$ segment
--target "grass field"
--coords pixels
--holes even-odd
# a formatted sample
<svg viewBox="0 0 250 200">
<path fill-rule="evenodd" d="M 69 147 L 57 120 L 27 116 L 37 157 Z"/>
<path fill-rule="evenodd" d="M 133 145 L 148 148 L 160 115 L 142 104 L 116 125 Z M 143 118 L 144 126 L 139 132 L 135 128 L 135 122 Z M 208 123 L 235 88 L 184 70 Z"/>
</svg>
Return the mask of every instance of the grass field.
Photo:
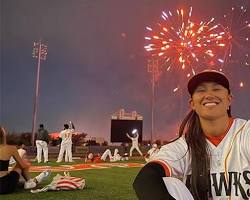
<svg viewBox="0 0 250 200">
<path fill-rule="evenodd" d="M 86 186 L 83 190 L 67 191 L 54 191 L 32 194 L 29 190 L 19 189 L 15 193 L 7 195 L 1 195 L 0 198 L 2 200 L 38 200 L 42 199 L 51 200 L 56 200 L 69 199 L 74 200 L 78 199 L 80 200 L 84 199 L 89 200 L 135 200 L 137 199 L 134 192 L 132 187 L 132 183 L 136 175 L 141 167 L 129 168 L 111 167 L 113 168 L 101 169 L 94 169 L 78 171 L 74 171 L 70 172 L 71 176 L 81 177 L 85 178 L 86 182 Z M 50 178 L 43 182 L 43 183 L 39 188 L 44 185 L 48 184 L 52 181 L 52 177 L 58 173 L 53 171 Z M 59 164 L 52 162 L 49 165 L 55 166 Z M 36 175 L 38 173 L 32 173 L 32 177 Z M 62 172 L 57 172 L 59 173 L 62 174 Z M 129 162 L 134 162 L 133 160 Z"/>
</svg>

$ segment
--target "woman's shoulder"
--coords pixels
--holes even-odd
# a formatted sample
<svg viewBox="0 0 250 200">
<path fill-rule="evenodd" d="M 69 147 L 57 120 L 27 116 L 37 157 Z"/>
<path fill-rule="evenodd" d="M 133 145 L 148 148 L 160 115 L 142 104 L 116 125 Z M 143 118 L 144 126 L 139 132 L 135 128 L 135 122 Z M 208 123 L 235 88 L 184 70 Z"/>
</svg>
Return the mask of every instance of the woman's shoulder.
<svg viewBox="0 0 250 200">
<path fill-rule="evenodd" d="M 175 139 L 174 139 L 168 143 L 162 146 L 161 149 L 171 149 L 175 150 L 177 149 L 186 151 L 188 147 L 187 148 L 187 144 L 184 136 L 180 136 L 182 137 L 179 137 Z"/>
<path fill-rule="evenodd" d="M 234 122 L 243 124 L 247 122 L 249 123 L 250 121 L 250 119 L 245 119 L 239 118 L 235 117 L 237 118 L 233 118 Z"/>
<path fill-rule="evenodd" d="M 17 150 L 15 146 L 13 145 L 9 145 L 5 144 L 7 145 L 0 145 L 0 147 L 2 154 L 1 152 L 0 157 L 4 157 L 4 159 L 9 159 L 9 157 L 14 155 Z"/>
<path fill-rule="evenodd" d="M 186 144 L 185 136 L 181 136 L 176 138 L 175 138 L 169 141 L 166 145 L 175 145 L 179 143 L 182 144 Z"/>
<path fill-rule="evenodd" d="M 234 122 L 230 130 L 233 137 L 236 134 L 240 133 L 240 137 L 238 137 L 240 141 L 242 141 L 246 142 L 246 146 L 249 146 L 250 132 L 250 120 L 240 119 L 241 118 L 236 118 L 235 117 Z"/>
<path fill-rule="evenodd" d="M 245 127 L 245 131 L 247 129 L 250 129 L 250 120 L 247 120 L 239 118 L 235 118 L 234 120 L 233 127 L 236 129 L 243 127 Z"/>
<path fill-rule="evenodd" d="M 0 147 L 3 148 L 10 148 L 8 147 L 13 145 L 5 144 L 0 144 Z"/>
<path fill-rule="evenodd" d="M 1 145 L 2 148 L 6 150 L 12 151 L 17 150 L 16 146 L 15 145 L 11 145 L 5 144 L 6 145 Z"/>
</svg>

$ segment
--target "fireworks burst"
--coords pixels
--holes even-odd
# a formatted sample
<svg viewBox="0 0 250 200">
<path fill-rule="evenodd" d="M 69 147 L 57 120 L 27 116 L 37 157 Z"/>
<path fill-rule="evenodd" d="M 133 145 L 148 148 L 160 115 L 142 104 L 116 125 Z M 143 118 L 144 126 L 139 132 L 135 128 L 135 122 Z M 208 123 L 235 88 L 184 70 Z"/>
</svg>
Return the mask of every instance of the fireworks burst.
<svg viewBox="0 0 250 200">
<path fill-rule="evenodd" d="M 147 33 L 145 39 L 147 43 L 144 48 L 149 52 L 152 57 L 160 60 L 162 65 L 167 68 L 167 72 L 172 68 L 180 67 L 182 70 L 189 68 L 188 75 L 189 77 L 191 71 L 194 75 L 197 67 L 216 65 L 220 62 L 220 66 L 224 62 L 225 48 L 225 33 L 220 25 L 214 23 L 214 18 L 212 18 L 206 22 L 201 21 L 196 23 L 196 22 L 191 21 L 192 11 L 192 7 L 190 7 L 188 14 L 184 14 L 184 10 L 176 10 L 176 12 L 162 12 L 161 16 L 163 21 L 157 24 L 156 28 L 146 27 Z"/>
<path fill-rule="evenodd" d="M 224 25 L 224 30 L 228 39 L 228 43 L 224 59 L 225 59 L 225 64 L 228 63 L 237 63 L 243 66 L 250 66 L 249 55 L 250 57 L 250 20 L 247 11 L 246 7 L 242 6 L 239 8 L 232 7 L 230 13 L 224 16 L 225 21 L 223 27 Z"/>
</svg>

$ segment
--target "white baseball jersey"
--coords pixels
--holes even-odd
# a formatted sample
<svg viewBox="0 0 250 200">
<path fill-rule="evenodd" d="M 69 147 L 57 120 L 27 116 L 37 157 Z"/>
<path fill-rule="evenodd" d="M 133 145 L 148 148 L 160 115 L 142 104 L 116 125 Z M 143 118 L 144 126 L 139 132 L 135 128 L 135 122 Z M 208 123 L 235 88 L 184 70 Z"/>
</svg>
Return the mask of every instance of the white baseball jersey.
<svg viewBox="0 0 250 200">
<path fill-rule="evenodd" d="M 132 136 L 127 135 L 132 141 L 132 146 L 134 147 L 138 146 L 138 141 L 139 135 L 140 134 L 136 133 L 135 137 L 130 137 Z"/>
<path fill-rule="evenodd" d="M 152 148 L 148 150 L 146 157 L 147 156 L 146 158 L 145 156 L 145 161 L 148 162 L 152 159 L 153 159 L 155 155 L 159 152 L 160 149 L 157 147 L 152 147 Z"/>
<path fill-rule="evenodd" d="M 153 157 L 155 154 L 159 152 L 159 149 L 156 147 L 152 147 L 152 148 L 148 150 L 147 155 L 148 153 L 149 157 Z"/>
<path fill-rule="evenodd" d="M 72 144 L 72 135 L 74 131 L 74 129 L 66 129 L 60 132 L 60 138 L 62 138 L 62 140 L 61 144 Z"/>
<path fill-rule="evenodd" d="M 226 135 L 217 146 L 214 145 L 207 139 L 210 157 L 210 169 L 211 191 L 211 198 L 215 200 L 223 200 L 231 197 L 232 200 L 241 199 L 250 199 L 250 122 L 242 119 L 234 119 L 234 121 Z M 185 184 L 191 172 L 191 158 L 184 136 L 173 142 L 163 146 L 153 159 L 153 161 L 162 164 L 169 176 L 181 178 Z"/>
<path fill-rule="evenodd" d="M 24 159 L 27 152 L 25 151 L 27 150 L 25 150 L 21 148 L 17 150 L 19 155 L 22 159 Z M 11 163 L 11 165 L 16 163 L 15 159 L 12 157 L 11 156 L 9 163 L 10 165 Z"/>
</svg>

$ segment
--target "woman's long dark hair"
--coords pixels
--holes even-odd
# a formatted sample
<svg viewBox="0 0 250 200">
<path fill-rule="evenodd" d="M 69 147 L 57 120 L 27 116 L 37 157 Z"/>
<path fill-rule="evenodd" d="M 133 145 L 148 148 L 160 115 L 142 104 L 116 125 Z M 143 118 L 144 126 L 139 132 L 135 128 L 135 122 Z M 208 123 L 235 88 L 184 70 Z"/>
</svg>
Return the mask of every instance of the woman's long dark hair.
<svg viewBox="0 0 250 200">
<path fill-rule="evenodd" d="M 192 109 L 187 115 L 182 122 L 179 131 L 179 137 L 185 134 L 185 137 L 191 157 L 191 162 L 192 172 L 190 186 L 190 190 L 195 200 L 208 200 L 208 194 L 210 186 L 209 174 L 209 170 L 210 162 L 208 152 L 208 148 L 205 136 L 203 133 L 198 115 Z"/>
</svg>

